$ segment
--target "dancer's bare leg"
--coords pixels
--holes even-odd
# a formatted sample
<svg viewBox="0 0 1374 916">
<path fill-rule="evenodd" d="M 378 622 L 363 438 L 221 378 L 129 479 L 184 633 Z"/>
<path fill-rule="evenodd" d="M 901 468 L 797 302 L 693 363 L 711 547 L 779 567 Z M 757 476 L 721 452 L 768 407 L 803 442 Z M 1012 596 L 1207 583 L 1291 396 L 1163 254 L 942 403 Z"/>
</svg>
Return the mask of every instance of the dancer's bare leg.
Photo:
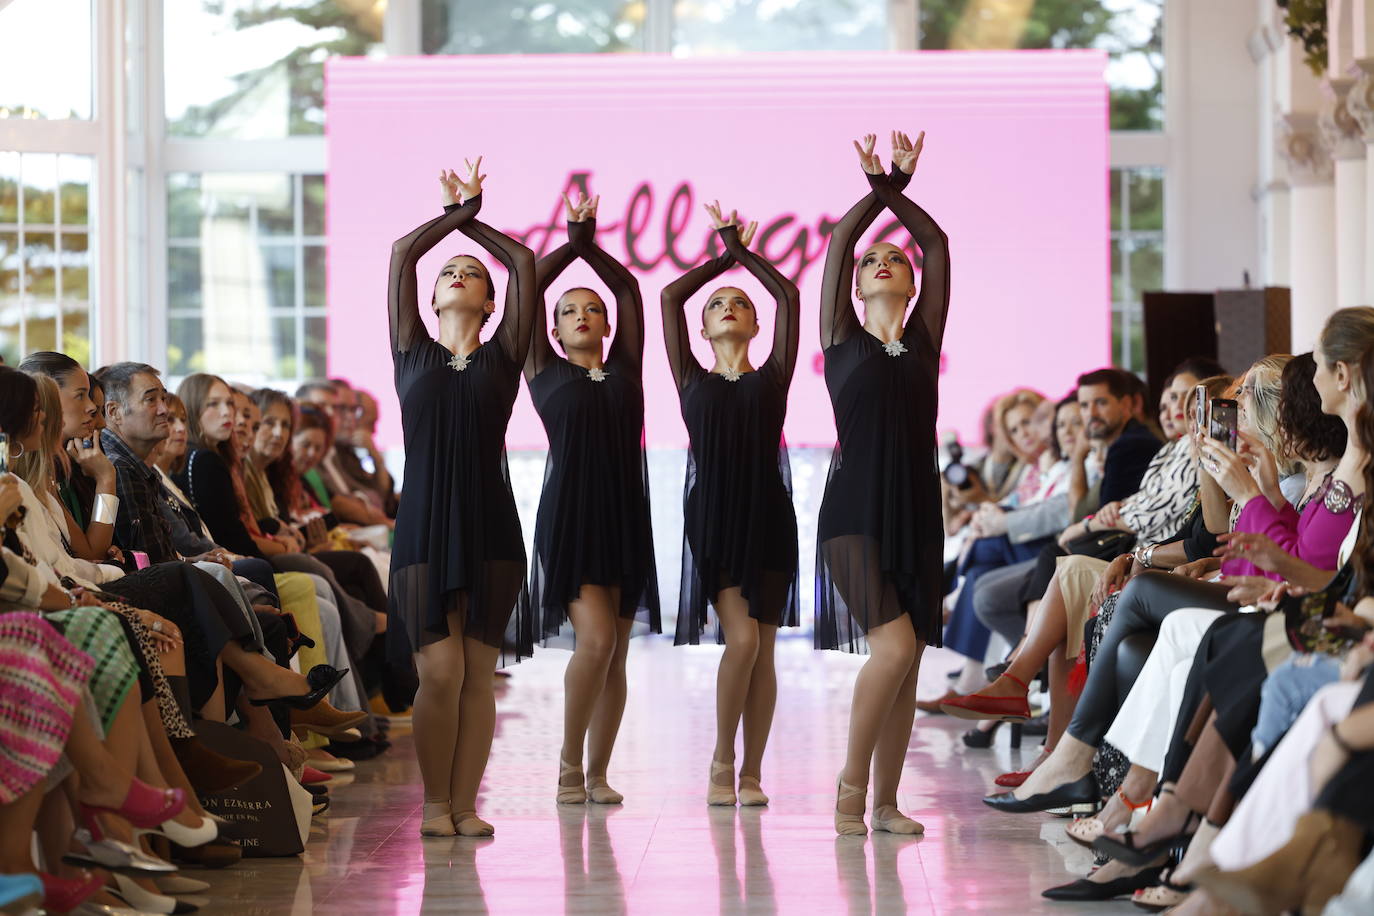
<svg viewBox="0 0 1374 916">
<path fill-rule="evenodd" d="M 424 820 L 428 821 L 450 812 L 454 762 L 456 757 L 461 713 L 460 699 L 466 678 L 462 610 L 454 610 L 447 615 L 449 636 L 421 647 L 414 655 L 419 683 L 413 707 L 413 732 L 424 791 Z"/>
<path fill-rule="evenodd" d="M 627 698 L 626 666 L 631 632 L 635 621 L 617 616 L 615 620 L 616 646 L 609 665 L 604 686 L 593 713 L 588 733 L 586 778 L 589 795 L 594 802 L 606 804 L 617 804 L 624 800 L 622 795 L 609 787 L 607 780 L 608 767 L 622 720 Z M 614 589 L 612 595 L 615 607 L 619 606 L 619 589 Z"/>
<path fill-rule="evenodd" d="M 588 732 L 603 692 L 606 688 L 608 676 L 617 648 L 617 616 L 610 589 L 600 586 L 583 584 L 579 598 L 568 606 L 568 612 L 576 637 L 575 649 L 564 674 L 564 732 L 560 760 L 570 768 L 581 768 Z M 585 782 L 584 775 L 570 771 L 561 774 L 559 783 L 573 791 L 559 793 L 561 801 L 572 802 L 586 798 L 575 790 Z"/>
<path fill-rule="evenodd" d="M 749 614 L 748 602 L 743 599 L 738 586 L 721 590 L 715 602 L 715 610 L 724 635 L 725 647 L 718 668 L 716 694 L 716 742 L 712 757 L 717 762 L 730 765 L 732 772 L 735 759 L 735 746 L 738 729 L 748 703 L 760 649 L 760 626 Z M 722 772 L 717 784 L 734 788 L 733 773 Z"/>
<path fill-rule="evenodd" d="M 466 836 L 487 836 L 494 833 L 494 828 L 476 816 L 476 799 L 489 757 L 495 729 L 494 673 L 501 650 L 467 636 L 463 643 L 465 676 L 459 698 L 459 725 L 457 741 L 457 753 L 450 776 L 450 794 L 454 824 L 460 834 Z"/>
<path fill-rule="evenodd" d="M 871 628 L 867 633 L 870 655 L 858 673 L 854 686 L 846 761 L 842 776 L 844 782 L 855 787 L 867 786 L 876 747 L 897 702 L 898 695 L 910 681 L 909 676 L 916 661 L 920 645 L 908 615 L 903 614 L 888 622 Z M 842 814 L 863 814 L 865 801 L 861 795 L 843 800 L 838 807 Z"/>
<path fill-rule="evenodd" d="M 777 696 L 777 681 L 775 659 L 775 651 L 778 627 L 770 624 L 758 623 L 758 648 L 743 717 L 743 756 L 739 770 L 741 777 L 761 778 L 761 765 L 773 721 Z"/>
</svg>

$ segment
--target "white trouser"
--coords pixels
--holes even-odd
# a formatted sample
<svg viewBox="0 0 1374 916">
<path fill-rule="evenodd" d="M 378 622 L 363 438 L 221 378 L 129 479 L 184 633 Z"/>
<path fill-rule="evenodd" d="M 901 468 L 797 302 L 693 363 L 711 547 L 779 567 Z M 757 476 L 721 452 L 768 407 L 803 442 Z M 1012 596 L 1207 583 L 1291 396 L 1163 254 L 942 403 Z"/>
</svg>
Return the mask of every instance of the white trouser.
<svg viewBox="0 0 1374 916">
<path fill-rule="evenodd" d="M 1222 612 L 1195 608 L 1183 608 L 1165 616 L 1159 636 L 1143 668 L 1105 737 L 1134 764 L 1157 773 L 1162 769 L 1197 650 L 1206 632 Z"/>
<path fill-rule="evenodd" d="M 1360 682 L 1341 682 L 1323 687 L 1316 693 L 1276 748 L 1210 847 L 1210 855 L 1217 866 L 1226 872 L 1243 869 L 1266 858 L 1290 841 L 1298 819 L 1309 811 L 1317 789 L 1310 781 L 1310 757 L 1330 726 L 1348 716 L 1362 685 Z"/>
</svg>

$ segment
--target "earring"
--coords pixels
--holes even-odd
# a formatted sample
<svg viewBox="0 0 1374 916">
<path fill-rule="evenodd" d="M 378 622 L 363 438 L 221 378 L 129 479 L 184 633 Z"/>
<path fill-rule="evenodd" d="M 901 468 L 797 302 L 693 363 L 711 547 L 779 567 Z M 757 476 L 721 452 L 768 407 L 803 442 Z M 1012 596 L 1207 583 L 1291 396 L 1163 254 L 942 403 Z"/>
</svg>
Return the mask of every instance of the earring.
<svg viewBox="0 0 1374 916">
<path fill-rule="evenodd" d="M 22 456 L 25 452 L 22 442 L 15 442 L 19 447 L 19 452 L 16 454 L 11 454 L 10 457 L 12 459 L 16 459 Z"/>
</svg>

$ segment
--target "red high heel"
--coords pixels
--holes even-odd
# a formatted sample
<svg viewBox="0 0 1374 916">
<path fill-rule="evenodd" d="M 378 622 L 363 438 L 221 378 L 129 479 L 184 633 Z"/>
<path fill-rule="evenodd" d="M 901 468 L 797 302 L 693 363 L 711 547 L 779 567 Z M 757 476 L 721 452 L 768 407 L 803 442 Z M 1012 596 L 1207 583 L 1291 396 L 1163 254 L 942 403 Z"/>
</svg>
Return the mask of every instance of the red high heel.
<svg viewBox="0 0 1374 916">
<path fill-rule="evenodd" d="M 67 879 L 44 873 L 39 875 L 44 888 L 43 910 L 64 913 L 75 909 L 102 889 L 106 880 L 87 870 L 82 878 Z"/>
<path fill-rule="evenodd" d="M 158 789 L 142 781 L 136 777 L 132 777 L 129 790 L 122 804 L 117 808 L 103 807 L 81 804 L 83 813 L 88 821 L 95 821 L 94 814 L 111 813 L 119 816 L 135 827 L 146 829 L 155 828 L 178 815 L 186 805 L 185 792 L 181 788 Z"/>
<path fill-rule="evenodd" d="M 1031 718 L 1027 696 L 1015 697 L 986 697 L 977 692 L 968 696 L 945 701 L 940 704 L 941 710 L 950 715 L 965 719 L 997 719 L 1015 721 L 1023 721 Z M 1005 673 L 1001 676 L 1016 683 L 1028 694 L 1028 686 L 1013 675 Z"/>
</svg>

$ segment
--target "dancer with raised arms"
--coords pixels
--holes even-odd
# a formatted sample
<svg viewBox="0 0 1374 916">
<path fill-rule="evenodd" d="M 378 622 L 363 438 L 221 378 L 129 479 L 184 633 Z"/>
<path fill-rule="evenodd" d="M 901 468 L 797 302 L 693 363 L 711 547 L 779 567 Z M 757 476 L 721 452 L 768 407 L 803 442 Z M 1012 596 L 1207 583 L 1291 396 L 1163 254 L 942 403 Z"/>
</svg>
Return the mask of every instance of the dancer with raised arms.
<svg viewBox="0 0 1374 916">
<path fill-rule="evenodd" d="M 797 359 L 800 303 L 797 287 L 764 258 L 749 250 L 756 223 L 740 231 L 737 214 L 723 218 L 718 203 L 706 206 L 726 252 L 689 272 L 662 292 L 663 323 L 668 355 L 690 441 L 684 499 L 684 538 L 681 595 L 675 644 L 698 644 L 704 632 L 725 645 L 717 674 L 716 741 L 708 782 L 707 803 L 720 805 L 766 805 L 768 800 L 761 787 L 761 764 L 771 726 L 777 694 L 774 648 L 779 626 L 797 625 L 797 526 L 790 493 L 790 477 L 782 432 L 788 390 Z M 701 336 L 710 343 L 715 360 L 709 372 L 693 355 L 683 306 L 699 289 L 738 263 L 746 267 L 775 300 L 777 306 L 772 351 L 758 370 L 751 365 L 748 346 L 760 329 L 753 301 L 738 287 L 723 286 L 709 295 L 703 308 Z M 735 742 L 742 717 L 744 725 L 743 756 L 735 788 Z M 714 634 L 708 615 L 708 602 L 715 609 Z"/>
<path fill-rule="evenodd" d="M 524 370 L 532 399 L 549 438 L 549 450 L 535 533 L 535 559 L 531 569 L 531 594 L 542 617 L 546 645 L 571 623 L 574 651 L 565 671 L 564 732 L 556 799 L 561 804 L 619 804 L 624 798 L 608 784 L 607 770 L 626 702 L 626 659 L 632 630 L 660 632 L 660 610 L 652 540 L 646 458 L 644 452 L 643 305 L 638 284 L 632 274 L 597 245 L 595 235 L 596 202 L 581 195 L 576 207 L 566 197 L 569 241 L 538 261 L 536 297 L 540 305 Z M 551 345 L 541 311 L 547 289 L 578 256 L 589 264 L 614 295 L 618 329 L 604 359 L 603 341 L 612 334 L 605 302 L 594 290 L 579 286 L 565 291 L 553 306 L 553 336 L 566 355 L 560 357 Z"/>
<path fill-rule="evenodd" d="M 461 178 L 450 170 L 439 175 L 445 212 L 393 244 L 389 280 L 390 333 L 407 459 L 406 481 L 396 521 L 390 593 L 389 645 L 395 654 L 413 654 L 420 680 L 413 711 L 415 741 L 425 794 L 421 833 L 426 836 L 488 836 L 495 829 L 476 815 L 476 795 L 486 767 L 495 726 L 493 676 L 499 657 L 510 662 L 531 653 L 534 631 L 525 593 L 526 554 L 505 458 L 504 440 L 537 312 L 534 256 L 526 247 L 475 219 L 483 202 L 480 156 Z M 438 341 L 428 335 L 418 309 L 416 262 L 456 229 L 501 261 L 509 274 L 503 314 L 491 338 L 483 343 L 479 331 L 495 310 L 496 288 L 484 263 L 469 254 L 446 260 L 432 290 L 432 305 L 438 317 Z"/>
<path fill-rule="evenodd" d="M 870 652 L 854 683 L 846 762 L 837 782 L 835 828 L 842 836 L 867 833 L 863 819 L 870 768 L 873 775 L 873 830 L 907 834 L 922 833 L 923 827 L 897 810 L 897 791 L 912 729 L 919 664 L 924 645 L 940 643 L 943 539 L 935 437 L 939 358 L 948 305 L 950 269 L 947 237 L 931 217 L 902 193 L 920 156 L 924 133 L 913 144 L 904 133 L 892 133 L 892 173 L 883 175 L 871 134 L 855 145 L 872 191 L 845 214 L 829 240 L 820 313 L 826 379 L 839 435 L 818 521 L 817 594 L 815 640 L 818 648 Z M 899 246 L 881 241 L 866 248 L 854 273 L 854 243 L 883 209 L 890 209 L 920 248 L 922 259 L 919 297 L 912 262 Z M 866 307 L 862 325 L 855 312 L 851 290 Z"/>
</svg>

